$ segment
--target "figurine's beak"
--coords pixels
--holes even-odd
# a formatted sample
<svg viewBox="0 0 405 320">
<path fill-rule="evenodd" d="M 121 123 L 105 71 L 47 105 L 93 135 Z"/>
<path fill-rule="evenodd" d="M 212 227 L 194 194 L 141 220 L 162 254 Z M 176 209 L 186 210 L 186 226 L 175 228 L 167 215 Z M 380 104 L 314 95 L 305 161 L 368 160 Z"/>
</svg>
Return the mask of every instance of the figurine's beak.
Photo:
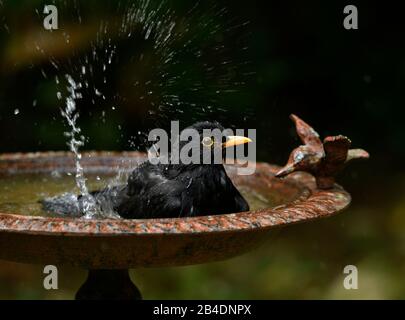
<svg viewBox="0 0 405 320">
<path fill-rule="evenodd" d="M 222 143 L 222 148 L 226 148 L 239 145 L 249 143 L 253 141 L 249 138 L 242 136 L 227 136 L 227 138 L 226 142 Z"/>
<path fill-rule="evenodd" d="M 282 169 L 277 172 L 275 176 L 278 177 L 283 177 L 295 171 L 295 167 L 294 164 L 287 164 L 287 165 L 282 168 Z"/>
</svg>

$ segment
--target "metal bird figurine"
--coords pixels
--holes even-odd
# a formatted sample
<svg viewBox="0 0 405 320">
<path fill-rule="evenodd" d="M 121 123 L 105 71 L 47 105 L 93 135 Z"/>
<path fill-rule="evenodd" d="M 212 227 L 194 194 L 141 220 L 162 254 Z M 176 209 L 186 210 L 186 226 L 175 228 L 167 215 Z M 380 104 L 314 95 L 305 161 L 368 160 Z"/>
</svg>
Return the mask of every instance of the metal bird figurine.
<svg viewBox="0 0 405 320">
<path fill-rule="evenodd" d="M 147 161 L 135 168 L 129 177 L 126 185 L 109 188 L 91 193 L 99 208 L 111 208 L 122 217 L 130 219 L 139 218 L 165 218 L 195 216 L 210 214 L 220 214 L 241 212 L 249 210 L 249 205 L 236 188 L 228 176 L 222 163 L 218 164 L 213 163 L 207 164 L 201 162 L 186 164 L 181 163 L 155 164 Z M 224 129 L 218 122 L 198 122 L 187 129 L 194 129 L 199 133 L 200 153 L 200 161 L 206 154 L 205 149 L 213 154 L 219 151 L 224 158 L 225 148 L 250 142 L 249 138 L 238 136 L 224 137 L 223 141 L 215 141 L 214 137 L 204 136 L 202 130 L 207 129 L 211 130 L 219 129 L 222 133 Z M 83 198 L 73 195 L 75 201 L 72 201 L 72 195 L 65 196 L 42 200 L 43 208 L 49 212 L 71 215 L 83 215 Z M 180 149 L 187 142 L 179 142 Z"/>
<path fill-rule="evenodd" d="M 318 188 L 323 189 L 328 189 L 333 187 L 335 182 L 335 177 L 339 171 L 343 169 L 348 162 L 355 159 L 369 159 L 369 153 L 362 149 L 349 149 L 351 145 L 350 139 L 342 135 L 326 137 L 322 142 L 319 137 L 318 133 L 310 126 L 296 115 L 292 114 L 290 117 L 295 124 L 297 133 L 304 145 L 299 146 L 291 152 L 287 164 L 275 175 L 278 177 L 283 177 L 295 171 L 305 171 L 314 175 Z"/>
</svg>

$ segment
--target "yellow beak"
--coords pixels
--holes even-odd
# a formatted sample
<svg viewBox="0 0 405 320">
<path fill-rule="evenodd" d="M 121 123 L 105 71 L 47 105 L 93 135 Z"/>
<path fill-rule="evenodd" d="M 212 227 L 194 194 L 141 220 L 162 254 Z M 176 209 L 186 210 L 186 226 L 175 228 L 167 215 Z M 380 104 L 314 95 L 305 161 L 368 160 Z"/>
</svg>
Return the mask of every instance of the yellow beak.
<svg viewBox="0 0 405 320">
<path fill-rule="evenodd" d="M 243 144 L 252 142 L 253 141 L 249 138 L 242 136 L 227 136 L 227 141 L 223 143 L 222 142 L 222 147 L 225 148 L 226 148 Z"/>
</svg>

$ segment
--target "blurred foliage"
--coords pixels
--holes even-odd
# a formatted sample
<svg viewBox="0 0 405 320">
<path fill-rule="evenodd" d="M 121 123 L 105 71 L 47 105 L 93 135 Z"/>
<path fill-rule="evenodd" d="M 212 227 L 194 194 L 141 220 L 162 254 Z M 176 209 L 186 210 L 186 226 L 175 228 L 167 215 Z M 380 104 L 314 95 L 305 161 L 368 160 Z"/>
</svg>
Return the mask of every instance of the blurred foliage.
<svg viewBox="0 0 405 320">
<path fill-rule="evenodd" d="M 291 227 L 274 233 L 268 243 L 259 250 L 229 261 L 199 266 L 133 271 L 133 278 L 140 286 L 146 298 L 404 298 L 405 288 L 402 279 L 405 249 L 403 230 L 405 226 L 404 175 L 405 145 L 404 115 L 405 49 L 403 42 L 403 12 L 394 1 L 384 2 L 384 13 L 378 5 L 369 1 L 350 1 L 359 8 L 359 30 L 349 31 L 342 27 L 344 2 L 308 1 L 200 1 L 196 8 L 194 1 L 166 0 L 159 12 L 159 1 L 151 1 L 151 5 L 160 14 L 154 15 L 155 23 L 170 8 L 170 21 L 177 22 L 170 45 L 155 49 L 154 44 L 159 32 L 155 31 L 147 40 L 142 25 L 134 25 L 122 32 L 122 21 L 130 9 L 145 2 L 139 1 L 80 1 L 0 0 L 0 152 L 13 152 L 66 149 L 65 126 L 60 115 L 63 100 L 57 100 L 57 91 L 66 94 L 64 75 L 69 74 L 90 86 L 83 90 L 83 99 L 79 100 L 80 125 L 88 139 L 85 149 L 143 149 L 143 133 L 154 127 L 168 127 L 170 120 L 180 119 L 185 126 L 196 120 L 218 119 L 226 126 L 258 129 L 258 160 L 281 163 L 285 161 L 291 148 L 299 143 L 288 117 L 289 113 L 296 113 L 315 127 L 322 136 L 341 133 L 351 137 L 354 147 L 363 147 L 371 153 L 370 161 L 352 166 L 339 180 L 353 195 L 353 206 L 341 215 L 322 221 Z M 0 298 L 70 298 L 85 277 L 84 272 L 68 268 L 61 269 L 61 291 L 45 292 L 42 288 L 42 267 L 0 262 Z M 348 264 L 358 265 L 360 272 L 360 290 L 347 291 L 342 288 L 343 267 Z M 59 30 L 49 32 L 42 28 L 43 5 L 55 3 L 59 10 Z M 93 68 L 93 74 L 82 75 L 82 65 Z M 112 64 L 107 64 L 112 46 L 116 48 Z M 173 62 L 163 63 L 172 54 Z M 96 95 L 95 87 L 105 96 Z"/>
</svg>

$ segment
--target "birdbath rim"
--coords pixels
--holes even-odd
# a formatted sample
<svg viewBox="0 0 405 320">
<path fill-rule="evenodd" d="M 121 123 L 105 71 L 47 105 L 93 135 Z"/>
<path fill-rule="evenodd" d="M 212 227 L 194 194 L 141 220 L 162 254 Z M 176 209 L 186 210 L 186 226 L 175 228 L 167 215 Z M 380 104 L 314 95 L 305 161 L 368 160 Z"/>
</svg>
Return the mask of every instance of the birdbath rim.
<svg viewBox="0 0 405 320">
<path fill-rule="evenodd" d="M 237 213 L 177 218 L 139 219 L 88 219 L 57 217 L 29 216 L 9 213 L 0 213 L 0 232 L 11 232 L 33 234 L 71 236 L 133 236 L 175 234 L 200 234 L 207 233 L 240 232 L 255 229 L 268 229 L 294 223 L 302 222 L 332 215 L 342 210 L 348 206 L 351 200 L 350 196 L 343 188 L 336 184 L 334 188 L 323 190 L 317 189 L 313 176 L 306 173 L 298 172 L 282 180 L 273 177 L 280 167 L 258 161 L 256 173 L 260 175 L 262 179 L 268 180 L 270 184 L 279 180 L 278 184 L 299 189 L 297 198 L 289 204 L 252 211 Z M 0 155 L 0 173 L 33 172 L 40 170 L 51 170 L 49 166 L 53 160 L 56 167 L 60 166 L 73 157 L 70 152 L 38 152 L 36 153 L 20 153 Z M 93 160 L 93 165 L 105 165 L 110 158 L 126 158 L 141 161 L 145 158 L 145 154 L 138 152 L 87 152 L 83 153 L 84 162 Z"/>
</svg>

